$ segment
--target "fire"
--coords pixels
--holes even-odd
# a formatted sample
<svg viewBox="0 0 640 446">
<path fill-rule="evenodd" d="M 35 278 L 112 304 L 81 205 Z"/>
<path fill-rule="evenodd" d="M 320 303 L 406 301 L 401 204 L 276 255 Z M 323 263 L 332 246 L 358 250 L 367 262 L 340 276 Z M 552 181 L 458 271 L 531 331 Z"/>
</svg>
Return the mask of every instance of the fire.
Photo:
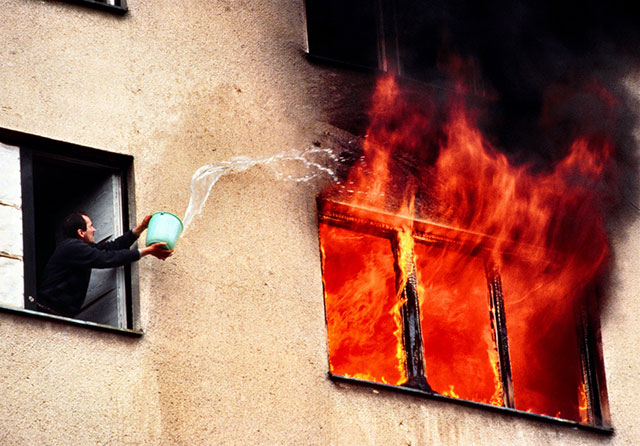
<svg viewBox="0 0 640 446">
<path fill-rule="evenodd" d="M 489 358 L 490 363 L 494 374 L 494 379 L 495 391 L 489 400 L 489 404 L 500 406 L 504 404 L 503 397 L 504 399 L 499 367 L 499 357 L 498 353 L 495 348 L 489 348 L 487 351 Z"/>
<path fill-rule="evenodd" d="M 490 144 L 479 129 L 460 95 L 451 97 L 444 111 L 432 103 L 420 108 L 406 100 L 395 79 L 387 77 L 380 80 L 372 101 L 371 124 L 363 144 L 364 158 L 352 168 L 344 184 L 335 185 L 322 196 L 339 204 L 327 205 L 320 211 L 328 216 L 320 227 L 331 371 L 335 374 L 400 385 L 408 381 L 401 311 L 405 303 L 402 293 L 412 273 L 417 281 L 422 349 L 427 391 L 495 405 L 505 405 L 504 380 L 511 380 L 516 409 L 578 420 L 584 419 L 579 348 L 573 317 L 592 282 L 608 267 L 609 247 L 600 207 L 610 194 L 612 162 L 616 147 L 600 132 L 578 134 L 561 150 L 567 154 L 550 167 L 516 164 Z M 501 322 L 508 337 L 510 361 L 502 370 L 513 376 L 501 376 L 500 357 L 490 319 L 486 265 L 499 265 L 506 320 Z M 349 216 L 337 217 L 332 212 L 342 205 Z M 610 98 L 603 93 L 603 103 L 611 105 Z"/>
<path fill-rule="evenodd" d="M 402 342 L 396 317 L 397 309 L 394 268 L 394 258 L 389 244 L 372 236 L 324 224 L 319 227 L 322 240 L 323 270 L 326 297 L 325 301 L 329 336 L 330 366 L 331 372 L 337 375 L 347 376 L 396 385 L 403 384 L 407 380 L 403 365 L 404 356 L 399 357 L 398 344 Z M 352 253 L 347 259 L 341 255 L 344 251 Z"/>
<path fill-rule="evenodd" d="M 459 399 L 461 397 L 455 393 L 454 389 L 454 385 L 449 385 L 449 390 L 442 392 L 442 395 L 451 397 Z"/>
<path fill-rule="evenodd" d="M 589 422 L 589 416 L 588 412 L 589 410 L 589 406 L 586 386 L 583 382 L 578 389 L 578 398 L 579 404 L 578 408 L 580 417 L 580 421 L 585 422 Z"/>
<path fill-rule="evenodd" d="M 405 287 L 410 276 L 414 271 L 415 260 L 414 247 L 415 242 L 413 238 L 412 232 L 409 228 L 403 227 L 397 232 L 398 250 L 398 263 L 400 270 L 400 283 L 398 287 L 398 292 L 397 297 L 400 302 L 402 299 L 402 291 Z"/>
</svg>

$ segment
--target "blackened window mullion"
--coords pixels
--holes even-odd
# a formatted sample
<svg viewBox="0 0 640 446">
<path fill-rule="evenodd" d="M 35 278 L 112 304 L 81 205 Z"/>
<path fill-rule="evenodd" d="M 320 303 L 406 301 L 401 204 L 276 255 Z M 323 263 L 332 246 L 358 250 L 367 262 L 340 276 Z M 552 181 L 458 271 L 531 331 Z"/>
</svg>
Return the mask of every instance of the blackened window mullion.
<svg viewBox="0 0 640 446">
<path fill-rule="evenodd" d="M 420 313 L 416 266 L 413 260 L 413 252 L 409 255 L 401 253 L 400 236 L 397 232 L 391 240 L 395 261 L 394 265 L 398 295 L 404 300 L 401 310 L 403 344 L 405 351 L 406 359 L 407 381 L 404 386 L 432 392 L 431 388 L 427 381 L 424 355 Z M 403 257 L 408 264 L 401 265 Z M 408 277 L 402 278 L 405 273 Z"/>
<path fill-rule="evenodd" d="M 603 415 L 598 378 L 598 370 L 595 363 L 596 357 L 594 350 L 597 344 L 593 328 L 588 313 L 587 306 L 585 305 L 577 310 L 576 323 L 578 334 L 578 340 L 580 344 L 581 373 L 583 382 L 586 407 L 582 408 L 586 411 L 587 422 L 598 425 L 603 425 Z"/>
<path fill-rule="evenodd" d="M 504 304 L 504 297 L 502 287 L 502 281 L 498 269 L 493 265 L 486 265 L 485 268 L 489 290 L 491 318 L 491 323 L 494 335 L 496 347 L 498 351 L 500 377 L 502 388 L 504 405 L 509 408 L 515 408 L 515 400 L 507 331 L 506 324 L 506 318 Z"/>
</svg>

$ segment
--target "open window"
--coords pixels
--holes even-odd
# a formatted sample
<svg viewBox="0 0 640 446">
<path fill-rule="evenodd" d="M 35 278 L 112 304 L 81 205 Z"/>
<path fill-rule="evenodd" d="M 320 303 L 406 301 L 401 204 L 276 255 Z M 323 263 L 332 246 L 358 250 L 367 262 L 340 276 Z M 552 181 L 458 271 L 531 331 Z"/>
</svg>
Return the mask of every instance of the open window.
<svg viewBox="0 0 640 446">
<path fill-rule="evenodd" d="M 0 202 L 6 202 L 0 209 L 6 213 L 11 235 L 6 230 L 0 240 L 6 247 L 0 247 L 0 261 L 11 267 L 2 268 L 2 283 L 21 282 L 14 292 L 2 289 L 0 306 L 37 312 L 35 298 L 45 265 L 62 237 L 61 231 L 62 221 L 72 211 L 84 211 L 91 217 L 96 229 L 95 242 L 116 238 L 128 229 L 128 198 L 127 187 L 132 161 L 130 157 L 12 132 L 3 132 L 0 136 L 0 156 L 9 161 L 0 167 L 8 183 L 6 190 L 10 192 L 11 197 L 0 198 Z M 134 310 L 131 295 L 130 265 L 111 269 L 93 269 L 82 311 L 75 319 L 118 329 L 133 329 Z M 13 246 L 8 246 L 9 240 L 14 240 Z"/>
</svg>

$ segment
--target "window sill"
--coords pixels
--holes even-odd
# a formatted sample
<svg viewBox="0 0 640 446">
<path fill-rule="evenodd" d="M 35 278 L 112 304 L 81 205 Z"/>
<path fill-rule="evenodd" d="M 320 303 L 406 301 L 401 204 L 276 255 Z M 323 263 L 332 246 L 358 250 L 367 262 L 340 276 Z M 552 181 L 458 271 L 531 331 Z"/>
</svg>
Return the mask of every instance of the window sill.
<svg viewBox="0 0 640 446">
<path fill-rule="evenodd" d="M 31 310 L 2 306 L 0 306 L 0 312 L 14 314 L 26 317 L 33 317 L 52 321 L 58 321 L 99 331 L 104 331 L 135 337 L 141 337 L 145 332 L 141 330 L 126 329 L 85 321 L 43 313 Z"/>
<path fill-rule="evenodd" d="M 443 401 L 450 402 L 467 406 L 480 408 L 505 414 L 510 414 L 530 419 L 582 430 L 594 432 L 605 435 L 612 435 L 614 431 L 613 427 L 608 425 L 593 425 L 534 413 L 510 408 L 502 406 L 498 406 L 461 399 L 424 391 L 407 387 L 397 386 L 370 381 L 357 378 L 348 377 L 329 373 L 329 379 L 335 382 L 369 386 L 375 389 L 388 390 Z"/>
<path fill-rule="evenodd" d="M 113 13 L 123 15 L 127 13 L 128 9 L 125 1 L 121 0 L 119 5 L 113 5 L 97 0 L 62 0 L 69 3 L 73 3 Z"/>
</svg>

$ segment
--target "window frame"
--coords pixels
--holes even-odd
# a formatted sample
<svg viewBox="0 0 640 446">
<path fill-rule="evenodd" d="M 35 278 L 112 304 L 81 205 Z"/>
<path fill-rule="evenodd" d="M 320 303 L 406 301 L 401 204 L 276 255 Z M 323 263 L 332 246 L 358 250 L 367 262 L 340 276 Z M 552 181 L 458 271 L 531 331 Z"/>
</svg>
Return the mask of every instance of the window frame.
<svg viewBox="0 0 640 446">
<path fill-rule="evenodd" d="M 95 0 L 62 0 L 68 3 L 76 4 L 96 9 L 113 13 L 120 15 L 124 15 L 128 12 L 128 8 L 126 0 L 113 0 L 115 4 L 110 4 L 105 1 Z"/>
<path fill-rule="evenodd" d="M 104 167 L 118 172 L 120 177 L 122 225 L 125 230 L 130 226 L 130 218 L 135 215 L 133 195 L 133 156 L 125 155 L 11 130 L 0 128 L 0 143 L 18 147 L 20 151 L 22 202 L 24 289 L 24 309 L 0 305 L 0 312 L 60 321 L 79 326 L 136 336 L 141 336 L 144 332 L 139 326 L 138 268 L 135 262 L 124 267 L 124 288 L 126 311 L 125 327 L 119 327 L 82 320 L 53 315 L 36 311 L 33 297 L 37 290 L 35 239 L 35 210 L 34 206 L 32 156 L 34 152 L 44 154 L 53 158 L 71 159 L 77 162 Z"/>
<path fill-rule="evenodd" d="M 424 369 L 424 357 L 416 361 L 408 356 L 410 351 L 417 351 L 414 345 L 404 347 L 408 363 L 422 362 L 422 367 L 416 367 L 417 372 L 409 370 L 412 366 L 407 364 L 408 382 L 402 385 L 389 384 L 361 378 L 336 374 L 329 369 L 328 376 L 332 381 L 362 385 L 433 399 L 500 412 L 596 432 L 611 435 L 614 431 L 610 418 L 601 339 L 599 318 L 590 318 L 586 308 L 582 307 L 572 322 L 579 334 L 578 338 L 581 360 L 580 366 L 584 385 L 587 391 L 589 420 L 583 422 L 515 409 L 513 400 L 514 394 L 505 318 L 505 312 L 500 275 L 498 271 L 488 268 L 486 272 L 486 276 L 491 306 L 490 320 L 500 358 L 499 365 L 502 369 L 500 375 L 503 392 L 504 404 L 500 406 L 440 394 L 420 385 L 420 371 Z M 377 213 L 368 208 L 362 216 L 356 208 L 320 195 L 317 199 L 318 217 L 318 225 L 327 225 L 388 240 L 392 244 L 396 237 L 397 228 L 385 221 L 383 214 L 377 222 Z M 415 221 L 408 225 L 414 227 L 414 237 L 416 242 L 441 246 L 452 244 L 463 250 L 468 250 L 453 238 L 457 230 L 438 226 L 427 222 Z M 325 318 L 329 335 L 329 315 L 325 293 Z M 325 261 L 321 238 L 319 236 L 323 271 Z M 589 298 L 595 298 L 598 291 L 596 287 L 588 293 Z M 403 222 L 408 224 L 409 220 L 403 217 L 396 217 L 398 225 Z M 403 320 L 403 338 L 410 329 L 416 328 L 406 326 Z M 468 246 L 469 255 L 476 256 L 470 252 L 478 249 Z M 415 333 L 402 340 L 405 345 L 407 338 L 416 337 Z M 328 360 L 331 365 L 331 351 L 328 351 Z M 323 272 L 323 283 L 326 289 L 326 279 Z M 406 284 L 403 293 L 407 293 Z M 421 342 L 423 336 L 418 333 Z"/>
</svg>

